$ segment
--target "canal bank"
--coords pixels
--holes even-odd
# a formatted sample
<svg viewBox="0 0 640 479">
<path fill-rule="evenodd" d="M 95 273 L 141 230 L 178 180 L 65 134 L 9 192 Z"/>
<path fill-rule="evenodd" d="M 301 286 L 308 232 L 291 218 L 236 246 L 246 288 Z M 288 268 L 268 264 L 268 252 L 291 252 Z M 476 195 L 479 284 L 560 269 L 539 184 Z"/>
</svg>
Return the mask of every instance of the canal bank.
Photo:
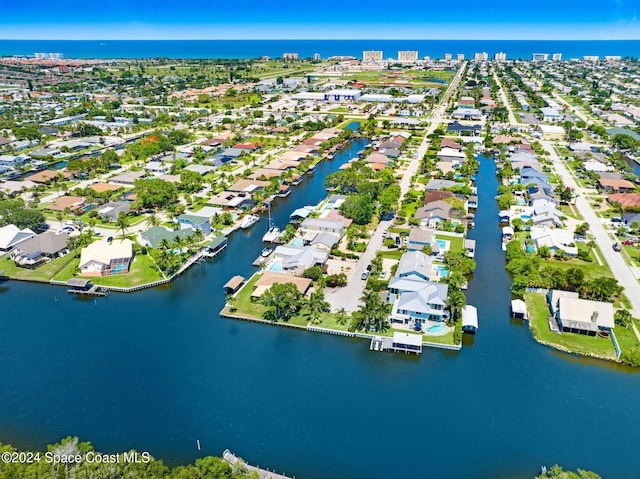
<svg viewBox="0 0 640 479">
<path fill-rule="evenodd" d="M 465 477 L 531 479 L 543 464 L 561 463 L 567 469 L 585 468 L 599 472 L 603 477 L 632 478 L 640 467 L 635 441 L 640 419 L 635 413 L 640 376 L 624 366 L 559 353 L 534 342 L 525 324 L 509 318 L 509 278 L 504 268 L 504 253 L 500 250 L 495 193 L 497 182 L 494 163 L 482 160 L 478 177 L 479 208 L 470 238 L 477 240 L 477 270 L 467 292 L 468 302 L 478 308 L 480 329 L 470 345 L 466 336 L 464 353 L 425 350 L 421 357 L 370 353 L 368 340 L 313 334 L 224 319 L 217 315 L 224 302 L 222 287 L 235 273 L 248 277 L 256 270 L 251 264 L 262 248 L 263 224 L 234 233 L 224 254 L 195 267 L 178 282 L 130 295 L 112 295 L 103 302 L 57 295 L 49 286 L 12 282 L 0 284 L 0 359 L 3 365 L 3 387 L 0 391 L 0 441 L 33 450 L 71 434 L 92 442 L 99 451 L 146 450 L 172 464 L 185 463 L 207 454 L 216 454 L 228 447 L 254 464 L 304 478 L 378 478 L 422 474 L 445 479 Z M 283 227 L 294 207 L 316 203 L 326 196 L 323 176 L 339 167 L 337 160 L 320 164 L 315 174 L 271 210 L 277 224 Z M 194 446 L 196 438 L 203 444 L 201 452 Z"/>
</svg>

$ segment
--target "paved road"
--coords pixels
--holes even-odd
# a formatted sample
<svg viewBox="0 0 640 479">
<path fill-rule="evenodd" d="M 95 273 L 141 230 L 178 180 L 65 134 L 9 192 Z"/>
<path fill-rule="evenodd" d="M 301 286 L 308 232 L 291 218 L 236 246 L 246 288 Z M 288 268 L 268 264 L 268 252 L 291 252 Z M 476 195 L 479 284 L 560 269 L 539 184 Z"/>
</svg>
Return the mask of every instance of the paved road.
<svg viewBox="0 0 640 479">
<path fill-rule="evenodd" d="M 360 306 L 360 298 L 363 293 L 366 283 L 361 277 L 367 266 L 375 257 L 377 252 L 383 248 L 383 232 L 393 225 L 393 220 L 381 221 L 373 232 L 367 247 L 355 265 L 346 287 L 326 291 L 326 299 L 331 306 L 332 312 L 342 308 L 349 312 L 357 310 Z M 401 190 L 400 203 L 411 186 L 411 180 L 419 169 L 421 160 L 428 148 L 429 144 L 428 136 L 435 130 L 442 120 L 449 99 L 459 84 L 464 65 L 463 64 L 449 86 L 439 107 L 434 110 L 431 123 L 425 132 L 424 138 L 403 175 L 399 185 Z"/>
<path fill-rule="evenodd" d="M 565 186 L 572 188 L 576 194 L 575 204 L 577 209 L 589 225 L 595 241 L 602 253 L 603 259 L 609 266 L 615 278 L 625 290 L 625 294 L 631 303 L 632 307 L 631 312 L 634 317 L 640 317 L 640 286 L 633 272 L 621 254 L 616 252 L 611 248 L 614 242 L 604 227 L 601 220 L 596 214 L 587 200 L 585 189 L 578 186 L 562 159 L 558 156 L 553 147 L 553 143 L 549 141 L 541 141 L 542 146 L 549 152 L 555 170 L 560 176 Z M 574 108 L 574 112 L 578 118 L 585 119 L 581 113 Z M 568 104 L 556 94 L 556 98 L 564 104 Z M 498 84 L 502 95 L 504 95 L 502 85 Z M 511 124 L 515 127 L 520 126 L 516 123 Z"/>
<path fill-rule="evenodd" d="M 496 83 L 499 89 L 500 95 L 503 103 L 508 112 L 508 121 L 512 124 L 519 125 L 505 91 L 501 82 L 497 74 L 493 68 L 493 75 Z"/>
<path fill-rule="evenodd" d="M 543 140 L 542 145 L 549 153 L 555 169 L 562 179 L 565 186 L 572 188 L 577 194 L 575 204 L 577 209 L 589 225 L 595 240 L 601 251 L 605 261 L 609 266 L 618 282 L 625 288 L 625 294 L 632 304 L 632 313 L 635 318 L 640 317 L 640 285 L 623 256 L 612 249 L 612 245 L 615 241 L 611 239 L 600 219 L 592 209 L 585 196 L 585 190 L 577 184 L 562 160 L 558 157 L 551 142 Z"/>
</svg>

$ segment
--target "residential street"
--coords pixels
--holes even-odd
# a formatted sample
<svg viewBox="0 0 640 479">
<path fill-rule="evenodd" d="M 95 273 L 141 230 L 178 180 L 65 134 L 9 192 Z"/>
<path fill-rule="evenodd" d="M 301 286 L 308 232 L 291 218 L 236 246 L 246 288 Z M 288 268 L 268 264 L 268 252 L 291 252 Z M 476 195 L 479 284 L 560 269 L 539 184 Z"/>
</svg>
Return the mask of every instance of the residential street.
<svg viewBox="0 0 640 479">
<path fill-rule="evenodd" d="M 365 270 L 367 266 L 375 257 L 377 251 L 382 250 L 383 239 L 382 235 L 384 231 L 393 226 L 393 220 L 381 221 L 372 233 L 367 247 L 355 265 L 346 287 L 326 290 L 326 299 L 331 306 L 332 312 L 342 308 L 349 312 L 357 310 L 360 305 L 360 300 L 367 281 L 360 278 Z M 412 179 L 419 169 L 420 163 L 429 146 L 429 136 L 443 120 L 444 112 L 449 99 L 458 86 L 464 67 L 461 67 L 449 86 L 440 105 L 434 110 L 430 124 L 426 130 L 424 138 L 404 173 L 399 185 L 401 190 L 400 203 L 410 188 Z"/>
</svg>

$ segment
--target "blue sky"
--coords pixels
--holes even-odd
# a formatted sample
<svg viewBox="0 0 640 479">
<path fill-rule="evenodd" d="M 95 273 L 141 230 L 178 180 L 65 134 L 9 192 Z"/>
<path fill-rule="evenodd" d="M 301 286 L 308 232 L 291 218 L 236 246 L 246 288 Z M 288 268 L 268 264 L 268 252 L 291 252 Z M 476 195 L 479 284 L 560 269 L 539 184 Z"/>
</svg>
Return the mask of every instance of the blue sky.
<svg viewBox="0 0 640 479">
<path fill-rule="evenodd" d="M 503 0 L 463 1 L 406 0 L 399 2 L 376 0 L 349 2 L 342 0 L 323 0 L 319 2 L 292 0 L 100 0 L 2 0 L 0 11 L 0 38 L 5 39 L 592 39 L 640 39 L 640 0 Z"/>
</svg>

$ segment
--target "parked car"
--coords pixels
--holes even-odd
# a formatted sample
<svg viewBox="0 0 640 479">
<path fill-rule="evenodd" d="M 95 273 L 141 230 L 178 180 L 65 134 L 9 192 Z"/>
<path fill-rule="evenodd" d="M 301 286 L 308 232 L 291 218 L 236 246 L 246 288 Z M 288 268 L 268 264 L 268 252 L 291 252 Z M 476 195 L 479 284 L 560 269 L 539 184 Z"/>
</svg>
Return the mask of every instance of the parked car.
<svg viewBox="0 0 640 479">
<path fill-rule="evenodd" d="M 634 245 L 635 243 L 635 241 L 631 240 L 626 240 L 621 242 L 622 245 Z"/>
<path fill-rule="evenodd" d="M 368 264 L 366 269 L 370 272 L 372 268 L 372 265 L 370 264 Z"/>
<path fill-rule="evenodd" d="M 397 236 L 396 238 L 395 236 L 395 241 L 396 245 L 400 245 L 401 241 L 399 236 Z"/>
<path fill-rule="evenodd" d="M 397 244 L 392 244 L 388 246 L 388 249 L 398 249 L 399 247 L 399 245 Z"/>
<path fill-rule="evenodd" d="M 364 271 L 361 276 L 362 281 L 363 280 L 366 280 L 368 277 L 369 273 L 368 271 Z"/>
<path fill-rule="evenodd" d="M 386 230 L 384 230 L 382 234 L 382 238 L 386 238 L 388 235 L 388 231 Z"/>
<path fill-rule="evenodd" d="M 110 243 L 111 242 L 113 241 L 113 237 L 111 236 L 109 236 L 106 241 Z"/>
<path fill-rule="evenodd" d="M 612 247 L 614 251 L 619 252 L 621 251 L 621 247 L 619 243 L 614 243 Z"/>
</svg>

